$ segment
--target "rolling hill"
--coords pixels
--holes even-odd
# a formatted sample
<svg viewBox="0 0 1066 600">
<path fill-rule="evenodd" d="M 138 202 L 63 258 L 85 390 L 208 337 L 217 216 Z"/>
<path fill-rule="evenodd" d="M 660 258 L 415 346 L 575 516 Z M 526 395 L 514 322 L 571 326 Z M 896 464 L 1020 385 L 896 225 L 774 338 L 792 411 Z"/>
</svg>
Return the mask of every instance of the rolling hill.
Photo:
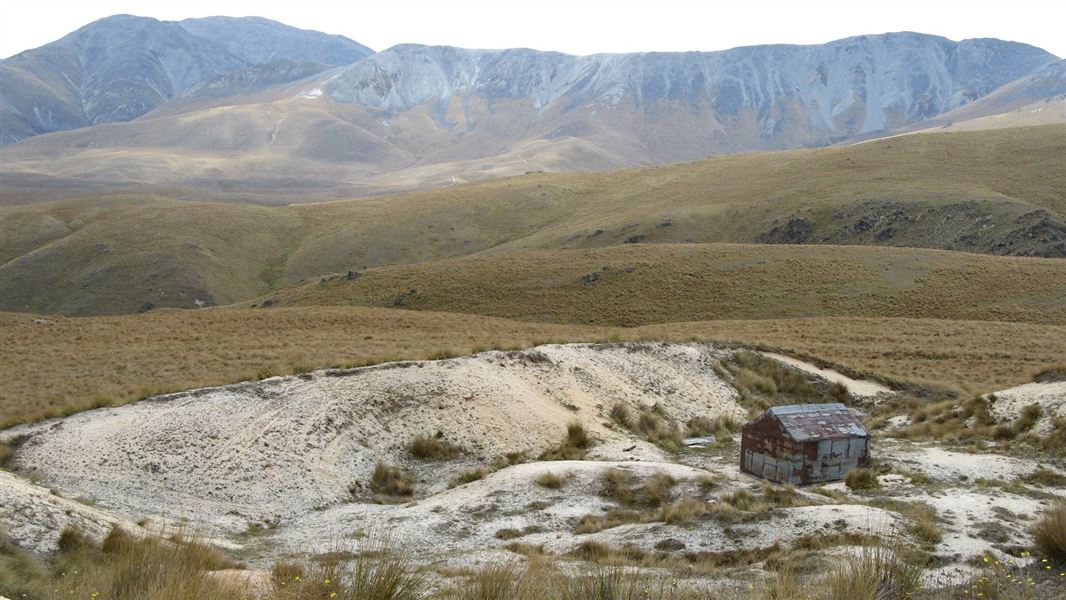
<svg viewBox="0 0 1066 600">
<path fill-rule="evenodd" d="M 361 305 L 489 315 L 527 321 L 596 325 L 633 326 L 682 321 L 829 316 L 902 317 L 961 320 L 979 320 L 1066 324 L 1066 265 L 1062 260 L 989 256 L 932 250 L 853 246 L 733 245 L 711 244 L 636 244 L 588 250 L 544 250 L 475 255 L 442 261 L 370 269 L 351 279 L 346 274 L 313 280 L 278 291 L 250 305 L 289 306 Z"/>
<path fill-rule="evenodd" d="M 141 194 L 0 208 L 0 276 L 5 290 L 0 301 L 4 310 L 90 314 L 133 312 L 146 305 L 186 307 L 237 302 L 325 274 L 483 253 L 493 255 L 523 250 L 589 249 L 631 244 L 694 243 L 764 243 L 892 246 L 948 249 L 993 254 L 1059 257 L 1066 255 L 1066 173 L 1061 167 L 1066 145 L 1066 125 L 906 136 L 841 148 L 742 155 L 668 166 L 598 174 L 534 174 L 395 197 L 282 207 L 184 202 Z"/>
</svg>

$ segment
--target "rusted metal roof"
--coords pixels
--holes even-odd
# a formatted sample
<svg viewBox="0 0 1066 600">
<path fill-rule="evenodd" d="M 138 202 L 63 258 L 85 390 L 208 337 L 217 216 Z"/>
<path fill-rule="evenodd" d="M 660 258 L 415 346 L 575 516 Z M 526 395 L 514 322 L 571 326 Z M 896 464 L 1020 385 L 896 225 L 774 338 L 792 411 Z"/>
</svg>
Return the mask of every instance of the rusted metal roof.
<svg viewBox="0 0 1066 600">
<path fill-rule="evenodd" d="M 842 403 L 827 403 L 825 404 L 813 404 L 778 406 L 768 409 L 767 413 L 774 416 L 782 425 L 787 433 L 797 442 L 821 439 L 829 439 L 849 437 L 869 437 L 869 432 L 853 414 Z"/>
</svg>

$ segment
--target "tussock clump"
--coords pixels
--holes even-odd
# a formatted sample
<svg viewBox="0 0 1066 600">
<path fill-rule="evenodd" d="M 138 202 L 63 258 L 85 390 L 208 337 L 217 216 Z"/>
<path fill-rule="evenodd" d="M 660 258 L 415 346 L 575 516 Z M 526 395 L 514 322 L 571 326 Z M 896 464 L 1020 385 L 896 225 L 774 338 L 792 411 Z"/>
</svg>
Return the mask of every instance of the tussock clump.
<svg viewBox="0 0 1066 600">
<path fill-rule="evenodd" d="M 712 435 L 719 436 L 727 436 L 740 431 L 742 425 L 728 415 L 720 415 L 713 420 L 703 417 L 693 417 L 686 425 L 686 437 L 703 437 Z"/>
<path fill-rule="evenodd" d="M 497 539 L 506 540 L 514 539 L 523 536 L 522 531 L 517 529 L 511 528 L 502 528 L 504 529 L 497 530 L 495 534 L 494 534 Z"/>
<path fill-rule="evenodd" d="M 560 475 L 547 470 L 546 472 L 540 474 L 535 480 L 537 484 L 543 487 L 551 489 L 559 489 L 568 481 L 573 477 L 573 473 L 567 473 Z"/>
<path fill-rule="evenodd" d="M 927 503 L 919 501 L 913 502 L 905 502 L 887 499 L 876 499 L 869 501 L 869 505 L 895 511 L 908 520 L 910 532 L 919 540 L 928 545 L 935 545 L 941 541 L 943 534 L 940 528 L 938 515 L 935 508 Z"/>
<path fill-rule="evenodd" d="M 637 482 L 629 470 L 616 467 L 604 471 L 602 477 L 603 485 L 600 496 L 612 500 L 625 507 L 641 506 L 654 508 L 662 505 L 669 501 L 672 490 L 677 483 L 675 479 L 666 473 L 660 472 L 654 473 L 642 482 Z"/>
<path fill-rule="evenodd" d="M 671 491 L 676 484 L 676 480 L 671 476 L 665 473 L 657 472 L 648 477 L 643 484 L 644 500 L 644 504 L 650 506 L 659 506 L 665 504 L 669 499 Z"/>
<path fill-rule="evenodd" d="M 229 589 L 217 580 L 204 576 L 206 571 L 239 567 L 237 563 L 194 538 L 178 534 L 166 540 L 157 536 L 137 537 L 115 527 L 99 546 L 75 529 L 65 530 L 61 536 L 60 548 L 51 565 L 18 550 L 4 538 L 0 543 L 0 594 L 12 598 L 57 598 L 56 587 L 62 585 L 61 597 L 94 598 L 159 598 L 165 600 L 189 600 L 207 598 L 214 600 L 236 600 L 241 597 L 240 591 Z"/>
<path fill-rule="evenodd" d="M 1044 511 L 1034 528 L 1034 541 L 1038 550 L 1047 558 L 1060 562 L 1066 562 L 1066 504 L 1059 504 Z"/>
<path fill-rule="evenodd" d="M 397 467 L 378 462 L 372 474 L 369 487 L 379 501 L 397 497 L 410 497 L 414 491 L 412 480 L 409 475 Z"/>
<path fill-rule="evenodd" d="M 760 519 L 760 515 L 776 508 L 807 506 L 811 503 L 799 496 L 791 485 L 777 486 L 764 481 L 760 494 L 755 494 L 743 488 L 721 498 L 710 506 L 710 512 L 715 519 L 723 523 L 730 524 Z"/>
<path fill-rule="evenodd" d="M 764 481 L 762 491 L 763 499 L 772 506 L 778 508 L 800 506 L 808 504 L 798 496 L 794 487 L 788 484 L 784 485 L 775 485 L 768 482 Z"/>
<path fill-rule="evenodd" d="M 687 498 L 670 504 L 664 505 L 661 512 L 661 520 L 666 523 L 673 524 L 688 523 L 696 520 L 706 514 L 710 512 L 711 508 L 707 502 L 699 499 L 691 498 Z"/>
<path fill-rule="evenodd" d="M 1027 482 L 1048 487 L 1066 487 L 1066 477 L 1055 471 L 1042 467 L 1036 470 L 1027 478 Z"/>
<path fill-rule="evenodd" d="M 681 450 L 683 437 L 681 429 L 660 404 L 656 404 L 650 407 L 640 407 L 639 412 L 635 413 L 624 404 L 619 403 L 614 405 L 611 412 L 611 417 L 614 422 L 646 439 L 650 442 L 668 451 L 675 452 Z"/>
<path fill-rule="evenodd" d="M 429 582 L 406 552 L 392 548 L 388 540 L 375 538 L 359 552 L 352 552 L 350 548 L 341 547 L 329 553 L 332 559 L 311 561 L 306 563 L 290 563 L 283 573 L 274 572 L 274 588 L 269 600 L 303 600 L 313 598 L 327 598 L 335 600 L 423 600 L 431 597 Z"/>
<path fill-rule="evenodd" d="M 70 553 L 94 548 L 95 544 L 82 530 L 76 527 L 67 527 L 62 530 L 58 539 L 57 545 L 59 553 Z"/>
<path fill-rule="evenodd" d="M 547 450 L 541 455 L 540 460 L 580 460 L 584 458 L 589 448 L 593 446 L 595 441 L 587 431 L 582 423 L 578 421 L 574 421 L 567 425 L 566 434 L 558 447 Z"/>
<path fill-rule="evenodd" d="M 634 495 L 631 489 L 632 475 L 630 471 L 619 468 L 612 468 L 603 472 L 602 478 L 603 484 L 601 495 L 605 498 L 613 500 L 624 506 L 634 503 Z"/>
<path fill-rule="evenodd" d="M 481 466 L 472 469 L 468 469 L 460 472 L 449 484 L 449 488 L 452 488 L 482 479 L 492 473 L 491 469 Z"/>
<path fill-rule="evenodd" d="M 636 418 L 631 409 L 625 403 L 616 403 L 611 409 L 610 416 L 613 421 L 619 425 L 627 429 L 634 429 L 636 426 Z"/>
<path fill-rule="evenodd" d="M 581 534 L 596 533 L 603 530 L 627 524 L 634 523 L 650 522 L 655 520 L 654 514 L 627 509 L 611 509 L 602 515 L 589 514 L 580 518 L 574 533 Z"/>
<path fill-rule="evenodd" d="M 416 458 L 427 460 L 446 460 L 454 458 L 458 456 L 462 453 L 462 449 L 454 445 L 443 439 L 442 433 L 438 432 L 435 436 L 431 437 L 427 436 L 419 436 L 414 439 L 408 447 L 409 453 Z"/>
<path fill-rule="evenodd" d="M 508 561 L 489 564 L 476 572 L 456 591 L 454 597 L 464 600 L 532 600 L 542 597 L 546 586 L 542 578 L 537 576 L 533 569 L 524 569 L 515 561 Z"/>
<path fill-rule="evenodd" d="M 1049 450 L 1057 450 L 1066 449 L 1066 418 L 1055 417 L 1051 420 L 1052 425 L 1051 430 L 1045 437 L 1040 440 L 1039 445 L 1043 448 Z"/>
<path fill-rule="evenodd" d="M 1014 426 L 1016 433 L 1020 433 L 1027 432 L 1033 428 L 1042 415 L 1042 410 L 1040 404 L 1031 404 L 1024 407 L 1018 419 L 1015 421 Z"/>
<path fill-rule="evenodd" d="M 877 472 L 871 469 L 865 468 L 859 468 L 849 471 L 845 478 L 845 483 L 848 488 L 853 491 L 869 490 L 876 489 L 880 487 L 878 480 Z"/>
<path fill-rule="evenodd" d="M 820 586 L 829 600 L 843 600 L 891 598 L 910 598 L 921 585 L 922 566 L 907 559 L 908 552 L 902 543 L 895 543 L 890 546 L 862 546 L 859 554 L 830 564 L 829 571 Z"/>
<path fill-rule="evenodd" d="M 613 468 L 603 472 L 603 487 L 600 496 L 617 502 L 622 507 L 610 509 L 601 515 L 591 514 L 582 517 L 576 530 L 578 534 L 592 533 L 629 523 L 665 522 L 670 523 L 687 523 L 711 511 L 711 506 L 703 500 L 688 498 L 670 503 L 671 493 L 677 481 L 666 473 L 654 473 L 642 482 L 636 482 L 630 472 L 620 468 Z"/>
</svg>

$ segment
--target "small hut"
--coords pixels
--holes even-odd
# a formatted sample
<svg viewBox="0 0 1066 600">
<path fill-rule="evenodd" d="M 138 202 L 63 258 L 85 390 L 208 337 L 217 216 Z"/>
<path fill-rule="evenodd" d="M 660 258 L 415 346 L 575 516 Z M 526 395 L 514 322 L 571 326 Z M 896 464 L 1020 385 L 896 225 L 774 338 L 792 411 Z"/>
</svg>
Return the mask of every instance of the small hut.
<svg viewBox="0 0 1066 600">
<path fill-rule="evenodd" d="M 869 464 L 869 432 L 847 407 L 839 403 L 793 405 L 772 407 L 742 428 L 741 457 L 741 470 L 774 482 L 800 485 L 843 479 L 850 470 Z"/>
</svg>

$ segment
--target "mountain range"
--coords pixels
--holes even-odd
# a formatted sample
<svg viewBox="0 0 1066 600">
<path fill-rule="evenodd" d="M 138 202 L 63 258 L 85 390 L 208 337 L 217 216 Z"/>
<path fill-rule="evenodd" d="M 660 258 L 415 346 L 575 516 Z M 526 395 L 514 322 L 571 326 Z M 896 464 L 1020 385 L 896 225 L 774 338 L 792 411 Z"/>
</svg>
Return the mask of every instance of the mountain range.
<svg viewBox="0 0 1066 600">
<path fill-rule="evenodd" d="M 257 17 L 240 18 L 216 17 L 169 22 L 129 15 L 117 15 L 93 22 L 48 45 L 21 53 L 0 62 L 0 74 L 4 82 L 0 97 L 3 125 L 0 142 L 10 143 L 38 134 L 135 119 L 208 79 L 252 66 L 278 60 L 296 60 L 322 63 L 324 67 L 351 63 L 374 53 L 369 49 L 346 38 L 298 29 Z"/>
<path fill-rule="evenodd" d="M 0 63 L 5 83 L 0 102 L 6 203 L 138 190 L 174 197 L 284 203 L 362 196 L 440 186 L 531 171 L 592 171 L 667 163 L 741 152 L 827 146 L 955 122 L 1016 110 L 1066 94 L 1065 62 L 1034 46 L 992 39 L 953 40 L 910 32 L 860 36 L 812 46 L 767 45 L 712 52 L 618 54 L 579 56 L 525 49 L 483 50 L 404 44 L 377 53 L 347 38 L 300 30 L 263 19 L 218 17 L 171 22 L 123 15 L 97 21 L 49 45 L 22 53 Z"/>
</svg>

